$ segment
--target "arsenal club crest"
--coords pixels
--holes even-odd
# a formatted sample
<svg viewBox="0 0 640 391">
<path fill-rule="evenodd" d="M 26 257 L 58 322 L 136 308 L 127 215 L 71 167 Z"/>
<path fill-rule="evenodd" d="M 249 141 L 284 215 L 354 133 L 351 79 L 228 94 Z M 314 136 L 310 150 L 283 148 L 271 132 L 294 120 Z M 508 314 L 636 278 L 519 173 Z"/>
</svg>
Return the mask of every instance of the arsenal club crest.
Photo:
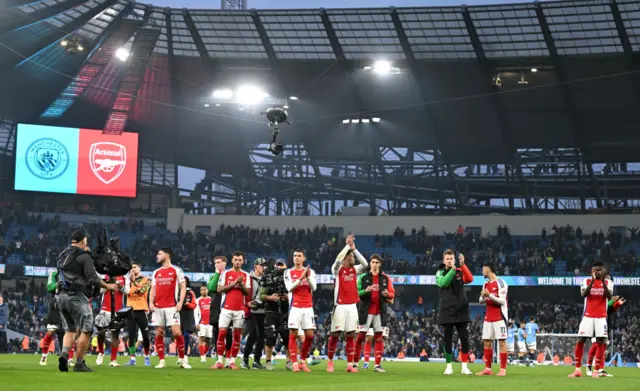
<svg viewBox="0 0 640 391">
<path fill-rule="evenodd" d="M 92 171 L 97 178 L 105 184 L 109 184 L 117 180 L 125 170 L 127 160 L 126 147 L 117 143 L 109 142 L 98 142 L 91 145 L 89 155 L 89 160 Z"/>
</svg>

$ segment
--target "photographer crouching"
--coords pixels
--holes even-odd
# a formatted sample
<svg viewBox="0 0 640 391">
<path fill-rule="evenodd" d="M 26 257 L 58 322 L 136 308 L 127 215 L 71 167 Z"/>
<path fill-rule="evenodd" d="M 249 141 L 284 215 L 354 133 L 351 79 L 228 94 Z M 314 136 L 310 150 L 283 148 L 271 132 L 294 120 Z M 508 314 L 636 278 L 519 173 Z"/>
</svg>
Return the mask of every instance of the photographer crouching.
<svg viewBox="0 0 640 391">
<path fill-rule="evenodd" d="M 275 369 L 272 361 L 272 357 L 278 334 L 285 345 L 289 342 L 288 316 L 289 310 L 288 293 L 284 280 L 284 273 L 287 267 L 284 260 L 278 259 L 275 266 L 270 266 L 264 272 L 262 279 L 262 285 L 260 299 L 264 303 L 265 315 L 265 342 L 266 370 L 271 371 Z M 287 361 L 286 368 L 290 370 L 291 362 Z M 289 357 L 288 350 L 285 356 Z"/>
<path fill-rule="evenodd" d="M 94 372 L 86 364 L 84 358 L 93 330 L 93 316 L 88 297 L 94 296 L 98 288 L 114 291 L 119 287 L 115 284 L 107 283 L 98 276 L 94 263 L 94 259 L 89 251 L 88 240 L 83 231 L 77 230 L 71 234 L 71 245 L 66 248 L 59 254 L 57 264 L 59 271 L 59 293 L 57 297 L 57 304 L 62 318 L 62 322 L 65 332 L 62 351 L 59 361 L 59 371 L 68 372 L 69 368 L 68 364 L 69 352 L 78 332 L 80 333 L 78 337 L 76 346 L 77 352 L 77 361 L 73 372 Z"/>
</svg>

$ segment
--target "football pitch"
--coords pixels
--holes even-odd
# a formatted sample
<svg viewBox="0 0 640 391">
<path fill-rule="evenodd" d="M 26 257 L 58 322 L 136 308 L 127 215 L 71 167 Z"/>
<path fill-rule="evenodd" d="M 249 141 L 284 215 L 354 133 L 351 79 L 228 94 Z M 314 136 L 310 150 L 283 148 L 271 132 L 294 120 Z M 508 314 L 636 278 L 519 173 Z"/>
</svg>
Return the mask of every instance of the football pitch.
<svg viewBox="0 0 640 391">
<path fill-rule="evenodd" d="M 383 363 L 387 373 L 375 373 L 370 369 L 354 374 L 344 372 L 346 365 L 343 360 L 336 362 L 336 373 L 326 373 L 324 363 L 311 367 L 314 373 L 292 373 L 284 370 L 282 361 L 278 361 L 277 370 L 272 372 L 252 370 L 210 370 L 209 366 L 213 364 L 211 358 L 208 364 L 200 364 L 198 357 L 190 360 L 193 370 L 180 369 L 175 364 L 175 358 L 167 357 L 168 368 L 158 369 L 143 366 L 114 368 L 105 366 L 107 361 L 100 367 L 95 367 L 95 356 L 88 356 L 87 364 L 96 369 L 96 373 L 60 373 L 57 368 L 57 356 L 49 356 L 49 366 L 38 366 L 39 355 L 0 355 L 0 391 L 32 391 L 53 390 L 76 391 L 127 390 L 138 391 L 201 391 L 214 389 L 225 390 L 320 390 L 365 391 L 416 390 L 487 389 L 524 391 L 529 390 L 576 390 L 580 391 L 610 389 L 631 390 L 636 389 L 640 383 L 640 368 L 611 368 L 609 372 L 616 377 L 603 379 L 582 378 L 578 379 L 566 378 L 572 369 L 565 366 L 545 366 L 532 368 L 509 366 L 507 378 L 464 376 L 458 374 L 451 376 L 443 376 L 444 365 L 439 363 Z M 482 365 L 472 365 L 471 370 L 475 372 L 482 369 Z M 454 369 L 459 373 L 460 364 L 454 364 Z M 119 356 L 119 361 L 122 365 L 127 359 Z M 153 358 L 152 365 L 157 364 L 157 358 Z M 143 359 L 139 358 L 138 365 L 142 364 Z"/>
</svg>

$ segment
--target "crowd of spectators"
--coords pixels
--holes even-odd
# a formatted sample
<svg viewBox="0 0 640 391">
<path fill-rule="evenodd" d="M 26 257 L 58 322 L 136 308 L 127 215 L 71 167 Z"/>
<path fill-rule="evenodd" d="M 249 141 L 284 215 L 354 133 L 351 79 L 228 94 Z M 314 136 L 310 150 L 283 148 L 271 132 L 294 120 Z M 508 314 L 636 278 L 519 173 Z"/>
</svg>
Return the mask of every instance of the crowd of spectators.
<svg viewBox="0 0 640 391">
<path fill-rule="evenodd" d="M 417 357 L 424 351 L 428 358 L 443 358 L 443 333 L 437 323 L 437 312 L 429 310 L 419 311 L 410 310 L 408 306 L 399 306 L 389 318 L 390 335 L 385 348 L 385 357 L 397 357 L 401 352 L 406 357 Z M 9 307 L 9 315 L 8 328 L 29 337 L 28 351 L 37 352 L 39 341 L 46 331 L 45 320 L 48 300 L 43 280 L 17 280 L 17 286 L 9 292 L 5 290 L 2 294 Z M 557 301 L 542 300 L 522 301 L 509 300 L 509 316 L 518 324 L 533 317 L 540 326 L 540 333 L 576 333 L 582 313 L 583 303 L 561 299 Z M 640 340 L 636 337 L 640 331 L 639 304 L 629 300 L 617 313 L 613 329 L 613 344 L 615 352 L 619 352 L 625 362 L 640 362 Z M 325 354 L 329 329 L 332 298 L 332 290 L 322 289 L 314 297 L 314 306 L 319 316 L 317 333 L 314 346 L 321 354 Z M 538 350 L 563 357 L 567 355 L 572 356 L 575 340 L 571 338 L 561 338 L 554 340 L 539 340 Z M 477 358 L 483 355 L 482 334 L 482 317 L 478 314 L 470 325 L 470 348 Z M 24 351 L 23 340 L 13 339 L 8 342 L 10 351 L 19 352 Z M 99 311 L 100 304 L 97 298 L 92 301 L 94 312 Z M 197 352 L 197 338 L 191 341 L 193 352 Z M 341 345 L 338 350 L 338 354 L 344 354 L 344 349 Z M 424 308 L 432 308 L 434 303 L 427 303 Z M 412 298 L 407 298 L 402 302 L 409 302 Z"/>
</svg>

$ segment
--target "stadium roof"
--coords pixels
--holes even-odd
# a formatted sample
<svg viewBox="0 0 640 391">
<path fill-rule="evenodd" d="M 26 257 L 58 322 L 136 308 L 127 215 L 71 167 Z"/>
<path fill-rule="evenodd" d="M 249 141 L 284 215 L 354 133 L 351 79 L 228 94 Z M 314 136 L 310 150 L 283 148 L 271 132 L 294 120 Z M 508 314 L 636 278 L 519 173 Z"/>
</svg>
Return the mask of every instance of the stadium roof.
<svg viewBox="0 0 640 391">
<path fill-rule="evenodd" d="M 384 188 L 389 196 L 403 192 L 419 192 L 426 181 L 455 176 L 471 164 L 499 164 L 516 190 L 484 189 L 487 181 L 474 183 L 476 194 L 526 191 L 527 162 L 567 160 L 565 165 L 582 183 L 588 175 L 597 189 L 597 179 L 592 172 L 594 163 L 636 161 L 640 134 L 640 79 L 638 61 L 640 54 L 640 0 L 567 1 L 470 7 L 219 11 L 160 8 L 123 0 L 8 0 L 0 18 L 0 115 L 16 121 L 90 128 L 138 131 L 141 135 L 141 155 L 207 170 L 208 175 L 225 175 L 247 180 L 272 176 L 283 182 L 312 177 L 311 186 L 333 187 L 322 178 L 361 176 L 366 183 Z M 269 94 L 270 104 L 288 104 L 293 127 L 283 125 L 281 135 L 292 153 L 277 162 L 258 150 L 271 139 L 261 112 L 268 104 L 253 106 L 219 103 L 211 97 L 214 89 L 234 89 L 244 84 L 256 85 Z M 378 59 L 390 61 L 395 72 L 382 77 L 364 69 Z M 71 56 L 59 42 L 79 38 L 87 50 Z M 125 64 L 113 57 L 124 46 L 131 54 Z M 459 183 L 450 182 L 451 197 L 460 200 Z M 566 194 L 584 194 L 584 184 L 579 189 L 565 186 Z M 504 83 L 500 89 L 492 84 L 497 76 Z M 378 123 L 362 123 L 374 117 L 383 119 Z M 299 100 L 286 102 L 289 96 L 299 96 Z"/>
</svg>

